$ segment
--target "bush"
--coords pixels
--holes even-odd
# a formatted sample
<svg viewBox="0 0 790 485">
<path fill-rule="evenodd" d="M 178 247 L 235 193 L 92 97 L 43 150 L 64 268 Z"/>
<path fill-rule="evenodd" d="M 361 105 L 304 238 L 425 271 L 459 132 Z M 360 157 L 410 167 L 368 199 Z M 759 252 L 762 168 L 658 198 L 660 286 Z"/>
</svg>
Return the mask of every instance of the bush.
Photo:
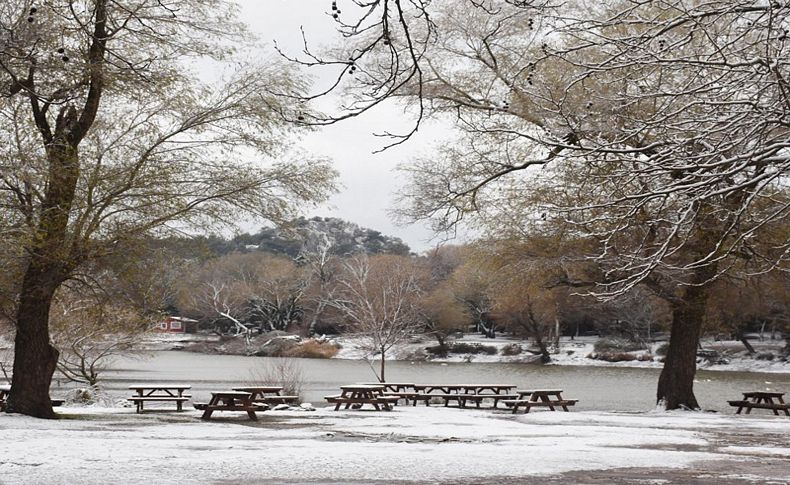
<svg viewBox="0 0 790 485">
<path fill-rule="evenodd" d="M 497 355 L 497 347 L 490 346 L 474 343 L 466 343 L 462 342 L 460 343 L 455 343 L 450 346 L 449 352 L 457 354 L 471 354 L 478 355 L 476 354 Z"/>
<path fill-rule="evenodd" d="M 321 342 L 314 340 L 307 340 L 292 347 L 285 352 L 285 356 L 299 358 L 316 358 L 323 359 L 330 358 L 337 354 L 338 348 L 333 344 L 326 342 Z"/>
<path fill-rule="evenodd" d="M 773 353 L 768 352 L 764 352 L 766 353 L 759 353 L 754 357 L 758 360 L 762 360 L 773 361 L 775 357 Z"/>
<path fill-rule="evenodd" d="M 251 386 L 262 385 L 273 385 L 283 387 L 283 394 L 300 396 L 305 379 L 300 365 L 296 360 L 288 358 L 274 358 L 266 360 L 261 368 L 252 370 L 250 384 Z"/>
<path fill-rule="evenodd" d="M 449 350 L 448 346 L 444 345 L 437 345 L 435 346 L 430 346 L 425 348 L 426 352 L 434 357 L 447 357 Z"/>
<path fill-rule="evenodd" d="M 619 353 L 605 353 L 592 353 L 587 356 L 588 358 L 598 360 L 602 360 L 608 362 L 635 361 L 639 359 L 636 355 L 621 352 Z"/>
<path fill-rule="evenodd" d="M 619 338 L 610 338 L 602 338 L 595 342 L 594 347 L 595 352 L 602 353 L 628 352 L 645 349 L 643 345 L 632 341 Z"/>
<path fill-rule="evenodd" d="M 519 344 L 512 343 L 514 344 L 509 344 L 503 347 L 500 352 L 502 356 L 513 356 L 521 354 L 523 350 Z"/>
</svg>

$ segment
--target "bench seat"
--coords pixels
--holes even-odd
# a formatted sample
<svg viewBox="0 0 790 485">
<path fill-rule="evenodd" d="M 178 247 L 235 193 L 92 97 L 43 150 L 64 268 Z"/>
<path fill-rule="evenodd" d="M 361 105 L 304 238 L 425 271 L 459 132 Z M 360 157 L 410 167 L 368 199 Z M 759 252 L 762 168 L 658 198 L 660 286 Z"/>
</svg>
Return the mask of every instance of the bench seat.
<svg viewBox="0 0 790 485">
<path fill-rule="evenodd" d="M 257 403 L 274 404 L 285 404 L 298 402 L 300 398 L 299 396 L 284 395 L 282 396 L 266 396 L 258 398 L 253 401 Z"/>
<path fill-rule="evenodd" d="M 127 400 L 135 403 L 137 413 L 142 413 L 144 408 L 144 403 L 149 402 L 175 402 L 177 407 L 177 411 L 183 411 L 183 403 L 188 401 L 191 399 L 191 395 L 183 395 L 181 396 L 134 396 L 127 398 Z"/>
<path fill-rule="evenodd" d="M 733 400 L 728 402 L 729 406 L 738 407 L 735 414 L 740 414 L 743 409 L 746 408 L 746 414 L 749 414 L 752 408 L 764 409 L 768 409 L 773 411 L 775 415 L 779 415 L 778 411 L 783 411 L 790 416 L 790 403 L 759 403 L 743 400 Z"/>
<path fill-rule="evenodd" d="M 399 399 L 404 399 L 408 405 L 408 400 L 412 400 L 413 407 L 417 405 L 417 401 L 424 401 L 428 405 L 429 405 L 428 401 L 433 397 L 432 395 L 418 392 L 411 392 L 406 391 L 402 392 L 384 392 L 385 396 L 397 397 Z"/>
<path fill-rule="evenodd" d="M 379 396 L 373 399 L 344 397 L 339 395 L 334 395 L 332 396 L 325 396 L 324 399 L 330 404 L 335 404 L 335 410 L 338 410 L 342 404 L 347 404 L 346 408 L 353 404 L 364 404 L 381 405 L 386 410 L 390 410 L 392 404 L 395 404 L 399 398 L 398 396 Z"/>
<path fill-rule="evenodd" d="M 519 407 L 524 407 L 526 413 L 528 413 L 531 407 L 548 407 L 553 409 L 555 407 L 561 407 L 564 411 L 568 411 L 567 407 L 575 405 L 578 401 L 577 399 L 565 399 L 546 402 L 542 401 L 533 401 L 521 399 L 517 399 L 513 400 L 503 400 L 502 402 L 509 406 L 512 406 L 512 412 L 513 414 L 517 413 Z"/>
</svg>

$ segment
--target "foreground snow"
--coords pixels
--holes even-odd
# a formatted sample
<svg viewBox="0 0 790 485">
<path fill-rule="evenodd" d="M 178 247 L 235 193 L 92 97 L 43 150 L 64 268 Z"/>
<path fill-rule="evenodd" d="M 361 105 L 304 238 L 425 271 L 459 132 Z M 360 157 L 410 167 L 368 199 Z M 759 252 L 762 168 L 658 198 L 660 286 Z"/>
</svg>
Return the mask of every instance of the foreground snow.
<svg viewBox="0 0 790 485">
<path fill-rule="evenodd" d="M 210 422 L 201 422 L 198 412 L 134 414 L 131 410 L 112 408 L 61 408 L 66 419 L 47 421 L 12 415 L 0 414 L 0 483 L 96 484 L 113 483 L 230 483 L 327 482 L 498 483 L 511 480 L 517 483 L 541 483 L 564 474 L 571 484 L 591 473 L 630 473 L 640 481 L 650 477 L 709 477 L 714 469 L 717 475 L 762 482 L 769 480 L 790 481 L 790 449 L 785 438 L 790 434 L 790 419 L 770 416 L 740 416 L 693 413 L 656 413 L 636 414 L 535 412 L 517 417 L 503 411 L 401 406 L 391 413 L 368 411 L 265 412 L 255 424 L 241 415 L 225 414 Z M 755 459 L 771 461 L 756 475 L 749 463 Z"/>
</svg>

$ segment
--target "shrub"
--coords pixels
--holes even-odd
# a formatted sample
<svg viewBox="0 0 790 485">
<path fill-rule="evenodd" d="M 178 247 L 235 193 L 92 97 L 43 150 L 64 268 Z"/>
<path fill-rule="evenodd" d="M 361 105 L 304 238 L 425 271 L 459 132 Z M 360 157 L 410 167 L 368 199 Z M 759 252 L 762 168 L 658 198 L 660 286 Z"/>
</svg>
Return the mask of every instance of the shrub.
<svg viewBox="0 0 790 485">
<path fill-rule="evenodd" d="M 758 360 L 762 360 L 773 361 L 775 357 L 773 353 L 768 352 L 764 352 L 766 353 L 759 353 L 754 357 Z"/>
<path fill-rule="evenodd" d="M 435 357 L 447 357 L 448 353 L 457 354 L 471 354 L 475 355 L 479 354 L 496 355 L 498 351 L 496 347 L 474 343 L 459 342 L 443 346 L 439 345 L 426 347 L 425 351 Z"/>
<path fill-rule="evenodd" d="M 599 353 L 628 352 L 639 350 L 643 350 L 644 346 L 636 342 L 631 341 L 619 338 L 610 338 L 600 338 L 594 345 L 594 350 Z"/>
<path fill-rule="evenodd" d="M 435 357 L 447 357 L 449 349 L 446 345 L 437 345 L 435 346 L 430 346 L 425 348 L 426 352 L 431 355 Z"/>
<path fill-rule="evenodd" d="M 632 354 L 628 353 L 621 352 L 609 353 L 603 352 L 605 353 L 592 353 L 588 355 L 588 358 L 610 362 L 631 361 L 638 360 L 638 357 Z"/>
<path fill-rule="evenodd" d="M 300 396 L 304 382 L 304 377 L 302 369 L 298 362 L 293 359 L 280 357 L 267 359 L 261 368 L 252 370 L 250 382 L 250 386 L 263 385 L 273 385 L 283 387 L 283 394 Z"/>
<path fill-rule="evenodd" d="M 323 359 L 330 358 L 337 354 L 338 348 L 333 344 L 326 342 L 321 342 L 314 340 L 307 340 L 292 347 L 285 352 L 285 356 L 299 358 L 321 358 Z"/>
<path fill-rule="evenodd" d="M 480 344 L 460 342 L 461 343 L 455 343 L 450 346 L 449 352 L 457 354 L 473 354 L 475 355 L 480 354 L 493 355 L 497 354 L 497 348 L 492 346 L 488 346 Z"/>
<path fill-rule="evenodd" d="M 502 356 L 513 356 L 521 354 L 523 350 L 519 344 L 513 343 L 514 344 L 509 344 L 503 347 L 500 352 Z"/>
</svg>

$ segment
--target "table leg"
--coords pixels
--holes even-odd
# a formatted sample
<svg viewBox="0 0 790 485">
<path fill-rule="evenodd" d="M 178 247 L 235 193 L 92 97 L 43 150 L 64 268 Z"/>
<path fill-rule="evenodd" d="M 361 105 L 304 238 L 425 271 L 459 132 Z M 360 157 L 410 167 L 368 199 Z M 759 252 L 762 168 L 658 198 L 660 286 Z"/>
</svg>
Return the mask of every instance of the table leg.
<svg viewBox="0 0 790 485">
<path fill-rule="evenodd" d="M 766 404 L 774 405 L 774 403 L 773 398 L 769 397 L 766 397 L 764 400 Z M 772 409 L 774 415 L 778 416 L 779 414 L 778 410 L 775 408 Z"/>
<path fill-rule="evenodd" d="M 364 393 L 365 397 L 366 396 L 364 400 L 366 400 L 370 402 L 377 411 L 381 410 L 379 406 L 373 393 Z"/>
<path fill-rule="evenodd" d="M 749 415 L 752 409 L 752 408 L 750 404 L 747 404 L 745 414 Z M 759 403 L 759 398 L 755 399 L 754 399 L 750 402 L 754 402 Z"/>
<path fill-rule="evenodd" d="M 254 421 L 257 421 L 257 416 L 254 410 L 248 410 L 247 413 L 249 418 Z M 246 407 L 252 407 L 252 402 L 251 400 L 248 402 L 243 402 L 242 404 Z"/>
<path fill-rule="evenodd" d="M 218 404 L 219 400 L 212 396 L 212 397 L 209 401 L 204 412 L 201 417 L 201 419 L 205 420 L 209 420 L 210 419 L 213 412 L 212 408 Z"/>
</svg>

